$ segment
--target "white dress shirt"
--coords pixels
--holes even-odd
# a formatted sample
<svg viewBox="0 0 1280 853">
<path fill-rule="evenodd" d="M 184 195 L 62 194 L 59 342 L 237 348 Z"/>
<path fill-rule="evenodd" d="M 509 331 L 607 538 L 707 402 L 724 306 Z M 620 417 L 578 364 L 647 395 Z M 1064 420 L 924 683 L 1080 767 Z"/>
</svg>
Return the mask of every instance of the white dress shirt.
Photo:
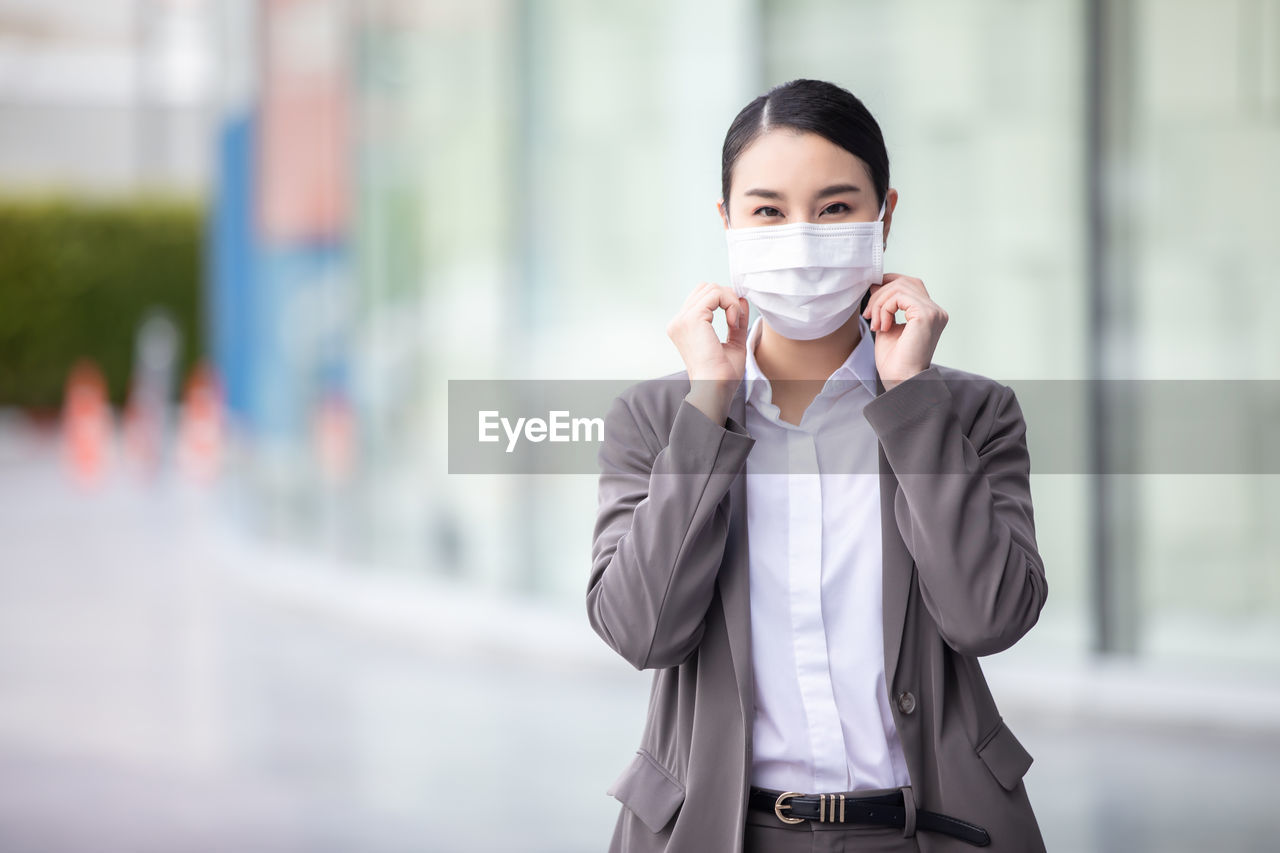
<svg viewBox="0 0 1280 853">
<path fill-rule="evenodd" d="M 749 331 L 744 379 L 747 383 L 746 429 L 756 441 L 746 465 L 751 626 L 756 708 L 753 730 L 752 784 L 806 794 L 908 786 L 910 779 L 891 710 L 885 680 L 882 617 L 882 562 L 877 439 L 861 408 L 875 397 L 874 343 L 866 320 L 860 317 L 861 339 L 848 358 L 831 376 L 795 426 L 780 419 L 769 382 L 754 359 L 762 321 L 759 316 Z"/>
</svg>

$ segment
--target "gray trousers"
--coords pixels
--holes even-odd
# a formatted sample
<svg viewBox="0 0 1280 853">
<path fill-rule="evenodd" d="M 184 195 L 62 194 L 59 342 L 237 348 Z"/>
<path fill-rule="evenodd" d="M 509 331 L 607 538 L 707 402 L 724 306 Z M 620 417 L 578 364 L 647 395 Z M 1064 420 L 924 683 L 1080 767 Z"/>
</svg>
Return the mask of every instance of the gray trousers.
<svg viewBox="0 0 1280 853">
<path fill-rule="evenodd" d="M 744 853 L 920 853 L 914 833 L 912 805 L 914 801 L 912 788 L 904 787 L 903 792 L 908 804 L 908 826 L 903 828 L 852 824 L 822 823 L 807 820 L 798 824 L 788 824 L 781 821 L 774 814 L 754 809 L 748 809 L 745 828 Z M 846 793 L 850 796 L 871 796 L 893 793 L 897 788 L 882 789 L 865 789 Z"/>
</svg>

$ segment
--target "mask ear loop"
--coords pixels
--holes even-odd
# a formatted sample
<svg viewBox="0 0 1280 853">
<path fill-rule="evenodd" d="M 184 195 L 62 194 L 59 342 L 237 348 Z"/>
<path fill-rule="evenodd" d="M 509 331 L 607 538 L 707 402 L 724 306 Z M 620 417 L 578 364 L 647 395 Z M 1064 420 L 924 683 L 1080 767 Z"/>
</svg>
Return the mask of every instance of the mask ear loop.
<svg viewBox="0 0 1280 853">
<path fill-rule="evenodd" d="M 870 288 L 867 291 L 863 296 L 860 302 L 858 310 L 859 316 L 865 311 L 871 295 Z M 887 207 L 887 190 L 885 197 L 882 201 L 882 204 L 876 221 L 882 223 L 885 211 Z"/>
<path fill-rule="evenodd" d="M 882 200 L 882 204 L 876 222 L 883 222 L 885 213 L 887 208 L 887 189 L 886 191 L 885 198 Z M 887 241 L 883 241 L 882 250 L 887 246 Z"/>
</svg>

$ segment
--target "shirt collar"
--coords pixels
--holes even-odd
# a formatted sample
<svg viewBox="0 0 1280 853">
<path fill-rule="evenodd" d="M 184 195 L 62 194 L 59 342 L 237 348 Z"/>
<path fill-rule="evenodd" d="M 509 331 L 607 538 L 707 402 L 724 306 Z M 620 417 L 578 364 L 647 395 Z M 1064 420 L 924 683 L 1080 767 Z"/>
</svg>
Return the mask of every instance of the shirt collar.
<svg viewBox="0 0 1280 853">
<path fill-rule="evenodd" d="M 846 380 L 857 379 L 873 398 L 877 395 L 874 344 L 867 320 L 859 314 L 858 321 L 861 334 L 858 343 L 845 360 L 829 377 L 820 394 L 829 394 L 833 380 L 844 382 L 843 392 L 851 386 Z M 747 402 L 757 405 L 770 402 L 771 390 L 767 377 L 763 374 L 755 358 L 755 349 L 761 334 L 762 316 L 757 316 L 748 333 L 744 377 L 747 382 Z"/>
</svg>

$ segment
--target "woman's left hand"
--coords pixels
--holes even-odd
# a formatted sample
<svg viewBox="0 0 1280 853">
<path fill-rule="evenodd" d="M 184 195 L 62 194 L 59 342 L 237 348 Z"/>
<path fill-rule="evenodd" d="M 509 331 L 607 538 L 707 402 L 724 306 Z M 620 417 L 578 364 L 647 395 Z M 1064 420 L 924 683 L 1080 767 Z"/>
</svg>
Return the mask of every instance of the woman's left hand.
<svg viewBox="0 0 1280 853">
<path fill-rule="evenodd" d="M 886 390 L 928 368 L 943 328 L 949 319 L 947 313 L 930 298 L 921 279 L 894 273 L 884 273 L 882 284 L 870 286 L 871 297 L 863 316 L 868 318 L 870 328 L 876 332 L 874 349 L 877 368 Z M 903 324 L 896 323 L 895 313 L 902 309 L 906 318 Z"/>
</svg>

